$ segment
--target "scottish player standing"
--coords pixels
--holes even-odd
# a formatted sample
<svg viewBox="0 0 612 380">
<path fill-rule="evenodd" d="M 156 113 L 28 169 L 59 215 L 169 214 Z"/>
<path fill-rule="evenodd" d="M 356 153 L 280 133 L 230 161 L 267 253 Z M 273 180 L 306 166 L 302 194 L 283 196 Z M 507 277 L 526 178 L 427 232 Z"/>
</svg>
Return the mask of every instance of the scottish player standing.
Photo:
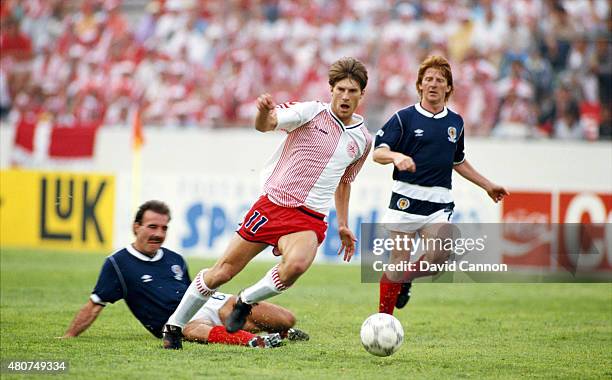
<svg viewBox="0 0 612 380">
<path fill-rule="evenodd" d="M 274 246 L 274 253 L 282 255 L 281 263 L 275 266 L 257 283 L 243 290 L 225 324 L 227 331 L 232 332 L 242 328 L 254 304 L 279 294 L 294 284 L 301 275 L 308 270 L 315 257 L 318 245 L 323 241 L 327 227 L 325 219 L 333 198 L 337 209 L 339 235 L 342 242 L 339 254 L 344 253 L 344 260 L 349 261 L 354 253 L 356 238 L 348 226 L 348 209 L 351 185 L 369 154 L 372 139 L 364 125 L 364 118 L 354 113 L 363 97 L 368 78 L 365 66 L 355 58 L 343 58 L 330 65 L 328 80 L 331 94 L 331 104 L 314 101 L 276 105 L 270 94 L 263 94 L 257 100 L 256 130 L 263 132 L 278 130 L 287 132 L 287 137 L 271 160 L 264 174 L 263 194 L 247 213 L 242 224 L 223 255 L 213 267 L 199 272 L 173 315 L 169 319 L 164 332 L 164 349 L 181 349 L 182 328 L 218 288 L 236 275 L 260 252 L 269 245 Z"/>
<path fill-rule="evenodd" d="M 392 195 L 383 222 L 393 224 L 388 228 L 395 234 L 412 237 L 418 233 L 420 237 L 435 238 L 444 232 L 440 227 L 450 221 L 454 206 L 451 190 L 451 179 L 453 169 L 465 178 L 485 190 L 495 203 L 509 193 L 504 187 L 494 184 L 475 170 L 465 158 L 464 147 L 464 127 L 462 117 L 446 107 L 446 103 L 453 91 L 453 80 L 450 64 L 443 56 L 430 56 L 420 64 L 416 86 L 421 102 L 396 112 L 377 133 L 373 158 L 379 164 L 394 164 Z M 427 252 L 418 259 L 414 270 L 403 273 L 384 273 L 380 283 L 379 312 L 392 314 L 395 307 L 402 308 L 409 300 L 411 283 L 415 278 L 435 274 L 428 271 L 419 271 L 418 261 L 441 263 L 448 258 L 448 252 Z M 396 262 L 407 260 L 409 252 L 393 251 L 390 260 Z"/>
</svg>

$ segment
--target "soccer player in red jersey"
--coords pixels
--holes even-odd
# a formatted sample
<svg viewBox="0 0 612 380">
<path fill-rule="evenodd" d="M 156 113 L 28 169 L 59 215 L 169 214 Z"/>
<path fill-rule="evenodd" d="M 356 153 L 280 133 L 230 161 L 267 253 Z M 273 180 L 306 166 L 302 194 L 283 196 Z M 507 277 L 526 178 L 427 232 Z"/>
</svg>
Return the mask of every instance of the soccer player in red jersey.
<svg viewBox="0 0 612 380">
<path fill-rule="evenodd" d="M 323 241 L 327 225 L 325 219 L 331 203 L 334 198 L 338 219 L 338 230 L 342 244 L 339 251 L 348 262 L 354 254 L 356 237 L 348 226 L 348 209 L 351 185 L 370 152 L 372 138 L 365 127 L 363 117 L 354 113 L 363 97 L 368 78 L 365 66 L 355 58 L 343 58 L 330 65 L 328 80 L 331 94 L 331 104 L 316 101 L 276 105 L 270 94 L 262 94 L 257 100 L 256 130 L 263 132 L 278 130 L 287 132 L 287 137 L 274 155 L 264 172 L 265 178 L 262 195 L 247 213 L 241 226 L 222 256 L 213 267 L 199 272 L 178 307 L 165 326 L 163 344 L 166 349 L 181 349 L 182 329 L 194 314 L 220 286 L 232 279 L 259 253 L 268 246 L 273 246 L 275 255 L 282 255 L 281 262 L 268 271 L 260 281 L 240 292 L 232 312 L 224 324 L 229 333 L 242 328 L 254 304 L 279 294 L 294 284 L 313 262 L 319 245 Z"/>
</svg>

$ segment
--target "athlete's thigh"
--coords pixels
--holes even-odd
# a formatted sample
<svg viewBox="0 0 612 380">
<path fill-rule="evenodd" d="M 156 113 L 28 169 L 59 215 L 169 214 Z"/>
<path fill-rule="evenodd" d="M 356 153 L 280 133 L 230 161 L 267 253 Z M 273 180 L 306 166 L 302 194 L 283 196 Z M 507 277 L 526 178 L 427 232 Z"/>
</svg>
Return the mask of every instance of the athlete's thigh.
<svg viewBox="0 0 612 380">
<path fill-rule="evenodd" d="M 233 276 L 239 272 L 260 252 L 268 246 L 264 243 L 251 242 L 244 239 L 238 234 L 234 234 L 227 248 L 222 256 L 218 260 L 213 267 L 213 271 L 220 270 L 228 271 Z"/>
<path fill-rule="evenodd" d="M 410 256 L 413 251 L 413 244 L 417 232 L 397 232 L 393 231 L 389 233 L 389 238 L 394 240 L 394 242 L 389 261 L 391 263 L 398 263 L 402 261 L 409 260 Z"/>
<path fill-rule="evenodd" d="M 247 322 L 253 325 L 257 330 L 271 332 L 276 332 L 285 330 L 291 328 L 295 323 L 295 318 L 292 312 L 278 305 L 263 301 L 254 306 L 251 313 L 247 318 Z"/>
<path fill-rule="evenodd" d="M 316 232 L 309 230 L 297 232 L 282 236 L 278 242 L 278 248 L 282 255 L 282 263 L 289 263 L 297 261 L 310 265 L 315 258 L 318 246 L 318 242 Z"/>
<path fill-rule="evenodd" d="M 420 230 L 420 234 L 424 240 L 424 244 L 421 245 L 425 248 L 427 262 L 434 262 L 439 263 L 449 258 L 452 253 L 452 251 L 448 248 L 453 246 L 453 244 L 449 242 L 449 239 L 454 239 L 458 238 L 458 229 L 453 224 L 445 222 L 441 222 L 437 223 L 432 223 L 428 224 Z"/>
</svg>

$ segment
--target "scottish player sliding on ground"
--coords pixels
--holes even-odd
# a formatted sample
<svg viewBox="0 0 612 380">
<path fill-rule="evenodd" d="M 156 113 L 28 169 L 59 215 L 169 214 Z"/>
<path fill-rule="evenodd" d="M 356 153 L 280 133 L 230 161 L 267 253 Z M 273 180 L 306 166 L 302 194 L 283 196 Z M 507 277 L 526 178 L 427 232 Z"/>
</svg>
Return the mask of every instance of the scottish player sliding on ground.
<svg viewBox="0 0 612 380">
<path fill-rule="evenodd" d="M 231 333 L 242 328 L 254 304 L 279 294 L 294 284 L 313 262 L 319 244 L 323 241 L 327 225 L 325 221 L 332 199 L 335 199 L 339 233 L 342 244 L 338 254 L 344 253 L 344 260 L 349 261 L 354 253 L 356 237 L 348 226 L 348 209 L 351 185 L 367 157 L 371 147 L 371 137 L 364 125 L 364 118 L 354 113 L 363 97 L 368 78 L 365 66 L 355 58 L 343 58 L 330 65 L 328 80 L 331 94 L 331 104 L 314 101 L 276 105 L 270 94 L 263 94 L 257 100 L 256 130 L 263 132 L 281 130 L 287 132 L 287 137 L 264 172 L 263 194 L 247 213 L 242 224 L 223 255 L 213 267 L 199 272 L 164 329 L 163 346 L 167 349 L 180 349 L 184 326 L 218 288 L 236 275 L 259 253 L 269 245 L 274 246 L 274 253 L 282 256 L 281 263 L 275 266 L 257 283 L 243 290 L 225 324 L 227 331 Z"/>
<path fill-rule="evenodd" d="M 161 339 L 163 326 L 180 301 L 190 283 L 187 265 L 182 256 L 162 246 L 165 239 L 170 219 L 170 209 L 163 202 L 152 200 L 141 205 L 134 218 L 133 231 L 136 238 L 133 243 L 106 258 L 95 287 L 88 301 L 77 314 L 62 338 L 70 338 L 78 336 L 91 326 L 106 305 L 124 299 L 131 312 L 151 334 Z M 309 335 L 293 327 L 295 320 L 293 313 L 283 307 L 266 302 L 259 303 L 248 317 L 243 330 L 230 335 L 222 326 L 237 298 L 231 294 L 215 293 L 207 304 L 199 310 L 186 326 L 184 333 L 187 340 L 202 343 L 217 343 L 239 345 L 257 348 L 267 348 L 279 346 L 284 338 L 291 340 L 307 340 Z M 264 330 L 270 335 L 254 335 Z"/>
<path fill-rule="evenodd" d="M 454 89 L 451 68 L 447 60 L 439 56 L 430 56 L 422 62 L 419 68 L 416 86 L 420 99 L 419 103 L 396 112 L 377 133 L 373 158 L 376 163 L 394 165 L 393 177 L 394 181 L 389 206 L 383 218 L 391 235 L 407 235 L 412 238 L 418 233 L 421 238 L 444 238 L 449 231 L 443 226 L 450 221 L 454 206 L 451 190 L 451 179 L 453 169 L 465 178 L 485 190 L 495 203 L 501 200 L 509 193 L 504 187 L 494 184 L 476 171 L 464 157 L 464 126 L 462 117 L 447 108 L 446 104 Z M 420 270 L 419 262 L 442 263 L 449 257 L 450 252 L 440 251 L 428 251 L 419 258 L 412 271 L 383 273 L 380 284 L 379 312 L 392 314 L 395 307 L 402 308 L 409 300 L 412 281 L 419 277 L 433 275 L 434 271 Z M 410 252 L 393 250 L 390 261 L 395 263 L 409 260 Z"/>
</svg>

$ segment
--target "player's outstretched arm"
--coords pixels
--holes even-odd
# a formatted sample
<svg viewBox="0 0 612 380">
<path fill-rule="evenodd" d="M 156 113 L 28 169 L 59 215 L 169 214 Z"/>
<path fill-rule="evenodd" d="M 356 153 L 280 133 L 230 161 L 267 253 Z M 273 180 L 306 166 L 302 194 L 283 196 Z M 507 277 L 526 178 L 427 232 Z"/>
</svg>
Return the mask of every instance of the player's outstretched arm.
<svg viewBox="0 0 612 380">
<path fill-rule="evenodd" d="M 506 196 L 510 193 L 502 186 L 493 183 L 483 176 L 465 159 L 463 162 L 459 164 L 454 166 L 454 169 L 462 176 L 471 182 L 484 189 L 493 201 L 496 203 L 502 200 Z"/>
<path fill-rule="evenodd" d="M 89 300 L 77 314 L 62 338 L 68 338 L 75 337 L 79 335 L 84 331 L 91 326 L 104 307 Z"/>
<path fill-rule="evenodd" d="M 354 254 L 356 238 L 352 231 L 348 228 L 348 212 L 351 188 L 351 184 L 346 182 L 340 182 L 335 193 L 335 203 L 337 215 L 338 231 L 341 241 L 341 246 L 338 252 L 338 255 L 344 253 L 343 261 L 349 262 Z"/>
<path fill-rule="evenodd" d="M 257 131 L 264 132 L 271 131 L 275 129 L 278 123 L 277 117 L 275 109 L 276 105 L 271 95 L 266 93 L 264 93 L 258 97 L 256 102 L 257 108 L 257 112 L 255 120 L 255 126 Z"/>
<path fill-rule="evenodd" d="M 412 158 L 408 156 L 401 153 L 390 150 L 387 146 L 382 146 L 375 149 L 373 153 L 373 160 L 378 163 L 383 165 L 393 163 L 398 170 L 403 171 L 415 172 L 416 166 Z"/>
</svg>

